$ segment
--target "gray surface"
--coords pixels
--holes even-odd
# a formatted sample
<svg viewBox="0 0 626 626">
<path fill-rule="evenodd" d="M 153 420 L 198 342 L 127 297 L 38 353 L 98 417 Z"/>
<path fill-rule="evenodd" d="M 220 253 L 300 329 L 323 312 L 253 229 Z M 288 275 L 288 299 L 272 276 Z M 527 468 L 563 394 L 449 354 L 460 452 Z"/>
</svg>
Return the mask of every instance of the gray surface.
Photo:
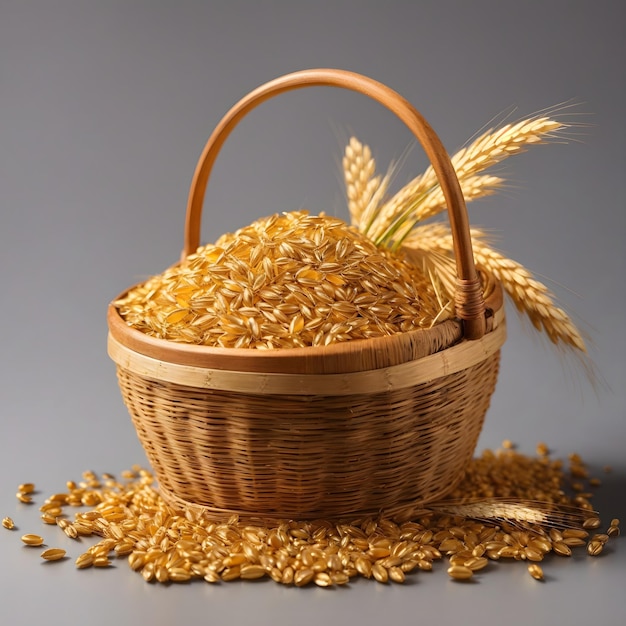
<svg viewBox="0 0 626 626">
<path fill-rule="evenodd" d="M 530 452 L 538 440 L 546 440 L 561 457 L 576 450 L 596 468 L 613 465 L 595 502 L 605 517 L 626 517 L 625 330 L 625 162 L 624 3 L 618 1 L 474 2 L 26 2 L 0 1 L 0 258 L 2 270 L 0 318 L 0 515 L 12 514 L 22 531 L 41 530 L 35 508 L 15 504 L 15 485 L 33 479 L 45 495 L 88 468 L 116 472 L 145 459 L 122 403 L 105 347 L 107 302 L 139 278 L 162 270 L 178 258 L 188 186 L 199 154 L 214 125 L 236 99 L 263 82 L 288 71 L 321 65 L 356 70 L 388 83 L 418 106 L 452 151 L 493 116 L 516 104 L 520 116 L 573 98 L 577 103 L 575 119 L 589 123 L 581 142 L 537 148 L 505 165 L 514 186 L 498 197 L 471 206 L 472 221 L 497 231 L 502 250 L 553 281 L 562 302 L 576 313 L 594 341 L 593 355 L 605 384 L 596 395 L 572 364 L 547 349 L 511 314 L 500 379 L 479 445 L 492 447 L 508 436 Z M 620 539 L 602 559 L 551 560 L 545 567 L 550 582 L 537 585 L 520 566 L 499 566 L 472 586 L 449 583 L 442 567 L 402 588 L 358 583 L 340 591 L 287 589 L 271 583 L 153 587 L 119 564 L 113 571 L 78 572 L 69 564 L 40 565 L 38 554 L 20 546 L 18 536 L 0 529 L 0 622 L 26 624 L 228 623 L 233 624 L 404 623 L 427 619 L 431 623 L 521 623 L 622 624 L 625 616 L 626 551 Z M 230 138 L 217 164 L 207 198 L 204 237 L 207 241 L 270 212 L 306 206 L 312 210 L 341 211 L 341 192 L 336 161 L 349 130 L 374 147 L 382 166 L 411 143 L 406 130 L 389 114 L 363 97 L 337 90 L 311 89 L 284 96 L 255 111 Z M 419 149 L 411 151 L 401 182 L 426 165 Z"/>
</svg>

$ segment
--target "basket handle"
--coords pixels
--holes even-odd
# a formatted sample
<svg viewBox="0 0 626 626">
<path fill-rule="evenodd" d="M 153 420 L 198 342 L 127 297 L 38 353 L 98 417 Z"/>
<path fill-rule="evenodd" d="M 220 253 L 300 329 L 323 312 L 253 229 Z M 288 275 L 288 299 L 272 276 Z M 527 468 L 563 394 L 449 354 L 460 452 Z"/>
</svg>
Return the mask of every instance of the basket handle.
<svg viewBox="0 0 626 626">
<path fill-rule="evenodd" d="M 369 96 L 396 114 L 413 133 L 422 146 L 434 169 L 446 200 L 454 245 L 457 273 L 455 296 L 456 314 L 463 322 L 465 339 L 478 339 L 485 334 L 485 305 L 480 282 L 475 268 L 466 205 L 457 177 L 449 156 L 441 141 L 428 123 L 408 101 L 387 86 L 365 76 L 344 70 L 330 69 L 311 69 L 288 74 L 266 83 L 251 92 L 232 107 L 215 128 L 200 157 L 192 180 L 186 213 L 183 259 L 197 250 L 200 243 L 201 216 L 205 192 L 211 170 L 221 148 L 228 136 L 243 117 L 260 104 L 274 96 L 295 89 L 310 86 L 332 86 L 344 88 Z"/>
</svg>

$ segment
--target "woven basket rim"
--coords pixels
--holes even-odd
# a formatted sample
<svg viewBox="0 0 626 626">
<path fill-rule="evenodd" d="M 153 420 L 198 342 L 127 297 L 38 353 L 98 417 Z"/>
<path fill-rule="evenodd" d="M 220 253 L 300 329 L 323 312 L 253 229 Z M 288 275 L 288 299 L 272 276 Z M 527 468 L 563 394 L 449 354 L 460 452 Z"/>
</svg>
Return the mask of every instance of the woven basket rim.
<svg viewBox="0 0 626 626">
<path fill-rule="evenodd" d="M 134 287 L 130 287 L 109 304 L 107 318 L 110 335 L 121 345 L 139 354 L 169 363 L 222 370 L 252 372 L 319 374 L 356 372 L 393 366 L 444 350 L 462 340 L 462 321 L 455 319 L 450 319 L 426 329 L 420 329 L 395 335 L 335 343 L 328 346 L 317 346 L 268 350 L 257 350 L 242 348 L 226 348 L 180 343 L 153 337 L 129 326 L 123 319 L 114 303 L 125 296 Z M 487 333 L 494 327 L 494 315 L 503 310 L 503 294 L 500 282 L 490 274 L 482 272 L 487 316 Z"/>
<path fill-rule="evenodd" d="M 479 363 L 500 349 L 506 339 L 506 326 L 503 316 L 498 314 L 493 330 L 477 340 L 459 342 L 444 351 L 437 352 L 415 360 L 388 367 L 364 371 L 316 374 L 232 371 L 213 368 L 197 367 L 165 362 L 138 353 L 122 345 L 109 333 L 108 354 L 118 366 L 144 378 L 204 389 L 216 389 L 261 395 L 321 395 L 333 396 L 376 393 L 411 387 L 453 374 Z"/>
</svg>

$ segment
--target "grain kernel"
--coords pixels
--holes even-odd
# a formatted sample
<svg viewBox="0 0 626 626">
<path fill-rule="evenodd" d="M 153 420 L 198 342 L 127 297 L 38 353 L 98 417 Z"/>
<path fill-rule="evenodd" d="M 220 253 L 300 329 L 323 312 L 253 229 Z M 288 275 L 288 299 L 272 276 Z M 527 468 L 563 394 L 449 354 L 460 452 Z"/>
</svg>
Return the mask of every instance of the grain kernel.
<svg viewBox="0 0 626 626">
<path fill-rule="evenodd" d="M 586 541 L 584 539 L 576 537 L 566 537 L 563 539 L 563 543 L 570 547 L 576 547 L 586 545 Z"/>
<path fill-rule="evenodd" d="M 173 568 L 168 570 L 168 575 L 170 580 L 174 582 L 188 582 L 191 578 L 191 573 L 187 569 L 183 568 Z"/>
<path fill-rule="evenodd" d="M 564 556 L 568 557 L 571 556 L 572 552 L 570 547 L 562 541 L 554 542 L 552 547 L 554 553 L 560 556 Z"/>
<path fill-rule="evenodd" d="M 387 583 L 389 576 L 388 571 L 381 565 L 376 563 L 372 567 L 372 574 L 376 581 L 380 583 Z"/>
<path fill-rule="evenodd" d="M 405 583 L 405 575 L 403 571 L 400 567 L 394 566 L 389 569 L 388 572 L 389 579 L 396 583 Z"/>
<path fill-rule="evenodd" d="M 21 537 L 22 542 L 29 546 L 39 546 L 43 544 L 44 540 L 41 536 L 34 534 L 26 534 Z"/>
<path fill-rule="evenodd" d="M 542 568 L 538 564 L 534 563 L 528 566 L 528 572 L 534 579 L 542 581 L 544 578 L 544 574 Z"/>
<path fill-rule="evenodd" d="M 78 557 L 75 562 L 76 568 L 80 569 L 84 569 L 92 566 L 94 560 L 93 555 L 88 552 L 85 552 Z"/>
<path fill-rule="evenodd" d="M 250 564 L 246 565 L 242 565 L 240 572 L 240 578 L 249 580 L 258 579 L 264 577 L 267 573 L 264 567 L 260 565 Z"/>
<path fill-rule="evenodd" d="M 324 572 L 320 572 L 315 575 L 314 582 L 315 584 L 321 587 L 328 587 L 332 586 L 333 582 L 332 578 L 328 573 Z"/>
<path fill-rule="evenodd" d="M 473 575 L 473 571 L 469 568 L 461 565 L 454 565 L 448 568 L 447 572 L 450 577 L 455 580 L 467 580 L 471 579 Z"/>
<path fill-rule="evenodd" d="M 488 559 L 483 557 L 473 557 L 465 561 L 464 565 L 473 571 L 478 571 L 484 569 L 488 564 Z"/>
<path fill-rule="evenodd" d="M 13 519 L 7 516 L 2 519 L 2 526 L 6 529 L 7 529 L 11 530 L 15 528 L 15 525 Z"/>
<path fill-rule="evenodd" d="M 293 579 L 294 584 L 299 587 L 305 586 L 311 582 L 315 576 L 315 572 L 313 570 L 304 568 L 295 572 Z"/>
<path fill-rule="evenodd" d="M 594 529 L 600 527 L 601 523 L 600 519 L 596 517 L 591 517 L 584 520 L 583 524 L 583 528 L 588 529 Z"/>
<path fill-rule="evenodd" d="M 50 548 L 42 552 L 40 556 L 45 560 L 50 561 L 54 561 L 59 560 L 65 557 L 66 551 L 62 549 L 56 548 Z"/>
</svg>

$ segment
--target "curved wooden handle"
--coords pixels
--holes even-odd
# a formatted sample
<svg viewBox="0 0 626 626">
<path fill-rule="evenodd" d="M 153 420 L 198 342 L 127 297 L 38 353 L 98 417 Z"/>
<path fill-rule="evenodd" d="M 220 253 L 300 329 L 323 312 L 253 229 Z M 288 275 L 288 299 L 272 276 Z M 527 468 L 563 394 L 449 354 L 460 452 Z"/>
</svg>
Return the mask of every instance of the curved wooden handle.
<svg viewBox="0 0 626 626">
<path fill-rule="evenodd" d="M 467 212 L 463 195 L 455 172 L 447 152 L 435 132 L 421 115 L 407 100 L 385 85 L 362 75 L 338 69 L 311 69 L 288 74 L 268 82 L 251 92 L 231 108 L 212 133 L 200 157 L 191 185 L 187 208 L 183 258 L 196 251 L 200 243 L 201 216 L 205 192 L 211 170 L 221 148 L 228 136 L 243 117 L 253 109 L 272 97 L 294 89 L 310 86 L 335 86 L 355 91 L 371 97 L 390 110 L 405 123 L 423 147 L 434 169 L 446 200 L 454 244 L 457 272 L 455 303 L 457 316 L 464 321 L 464 335 L 468 340 L 482 337 L 485 331 L 485 306 L 480 282 L 475 268 Z"/>
</svg>

